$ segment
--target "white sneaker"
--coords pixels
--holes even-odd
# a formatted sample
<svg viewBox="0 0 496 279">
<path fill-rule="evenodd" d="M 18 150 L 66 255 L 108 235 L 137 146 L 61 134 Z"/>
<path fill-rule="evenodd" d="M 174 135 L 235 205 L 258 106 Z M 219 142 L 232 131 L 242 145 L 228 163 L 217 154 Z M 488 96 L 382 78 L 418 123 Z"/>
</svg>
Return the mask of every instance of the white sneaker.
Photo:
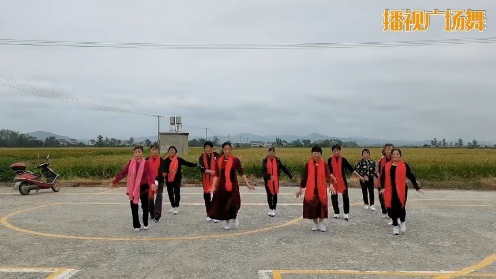
<svg viewBox="0 0 496 279">
<path fill-rule="evenodd" d="M 232 227 L 236 229 L 237 228 L 239 227 L 239 220 L 240 219 L 236 218 L 233 223 L 233 226 Z"/>
<path fill-rule="evenodd" d="M 226 223 L 226 225 L 224 227 L 225 230 L 230 230 L 231 228 L 231 227 L 230 223 Z"/>
<path fill-rule="evenodd" d="M 212 221 L 213 220 L 209 217 L 207 217 L 206 220 L 208 222 Z"/>
<path fill-rule="evenodd" d="M 148 230 L 149 226 L 144 226 L 144 230 Z"/>
<path fill-rule="evenodd" d="M 175 209 L 174 207 L 172 208 L 167 212 L 172 213 L 173 213 Z"/>
<path fill-rule="evenodd" d="M 374 205 L 371 205 L 370 208 L 371 211 L 375 211 L 376 210 Z"/>
<path fill-rule="evenodd" d="M 214 219 L 213 220 L 214 223 L 218 223 L 218 220 Z"/>
<path fill-rule="evenodd" d="M 319 229 L 318 224 L 314 224 L 312 228 L 312 231 L 317 231 Z"/>
<path fill-rule="evenodd" d="M 271 209 L 270 211 L 269 209 L 268 216 L 273 216 L 273 210 Z"/>
<path fill-rule="evenodd" d="M 369 209 L 369 205 L 365 205 L 364 208 L 365 209 Z"/>
<path fill-rule="evenodd" d="M 140 230 L 140 228 L 134 228 L 134 231 L 139 232 Z"/>
<path fill-rule="evenodd" d="M 392 218 L 388 223 L 388 225 L 393 225 L 393 223 Z M 398 223 L 400 223 L 399 219 L 398 218 Z"/>
<path fill-rule="evenodd" d="M 326 228 L 324 224 L 322 223 L 320 224 L 318 224 L 318 230 L 322 232 L 325 232 L 326 230 Z"/>
<path fill-rule="evenodd" d="M 388 215 L 386 214 L 381 214 L 381 218 L 388 218 Z"/>
<path fill-rule="evenodd" d="M 397 226 L 393 226 L 393 234 L 395 235 L 399 235 L 399 227 Z"/>
<path fill-rule="evenodd" d="M 344 219 L 347 221 L 349 221 L 349 214 L 344 214 Z"/>
<path fill-rule="evenodd" d="M 176 215 L 179 213 L 179 210 L 177 206 L 175 209 L 174 207 L 173 214 Z"/>
<path fill-rule="evenodd" d="M 406 231 L 406 226 L 405 222 L 401 222 L 400 225 L 400 229 L 402 233 L 405 233 Z"/>
<path fill-rule="evenodd" d="M 339 214 L 334 214 L 334 218 L 337 218 L 335 219 L 339 218 Z"/>
</svg>

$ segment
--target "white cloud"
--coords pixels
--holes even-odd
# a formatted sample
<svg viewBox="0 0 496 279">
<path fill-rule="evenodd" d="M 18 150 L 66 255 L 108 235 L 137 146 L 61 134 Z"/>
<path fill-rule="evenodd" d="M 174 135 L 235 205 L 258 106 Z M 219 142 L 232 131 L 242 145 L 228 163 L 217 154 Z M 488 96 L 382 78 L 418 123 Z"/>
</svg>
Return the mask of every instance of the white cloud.
<svg viewBox="0 0 496 279">
<path fill-rule="evenodd" d="M 102 105 L 145 113 L 166 115 L 163 127 L 167 131 L 168 116 L 182 115 L 185 127 L 210 127 L 209 134 L 234 134 L 244 132 L 258 134 L 305 134 L 317 132 L 334 136 L 353 136 L 378 137 L 383 130 L 384 137 L 399 139 L 455 138 L 489 140 L 496 136 L 488 127 L 494 120 L 496 58 L 492 54 L 496 48 L 494 44 L 412 47 L 299 50 L 188 50 L 60 48 L 0 46 L 0 74 L 52 91 Z M 488 25 L 496 15 L 496 4 L 485 1 L 471 1 L 469 6 L 463 1 L 437 1 L 435 6 L 429 1 L 403 1 L 401 5 L 394 1 L 360 1 L 360 5 L 330 1 L 189 1 L 176 2 L 150 1 L 140 5 L 130 1 L 108 2 L 86 1 L 78 3 L 47 1 L 16 1 L 3 5 L 0 26 L 0 38 L 117 42 L 184 43 L 190 44 L 213 43 L 292 43 L 392 41 L 484 37 L 496 36 L 496 31 L 490 28 L 484 32 L 454 33 L 443 32 L 443 18 L 432 19 L 430 30 L 424 33 L 391 33 L 382 31 L 382 13 L 384 9 L 487 9 Z M 74 105 L 48 99 L 0 85 L 0 117 L 4 127 L 25 132 L 43 130 L 78 138 L 94 137 L 99 134 L 110 137 L 121 137 L 153 135 L 156 130 L 155 120 L 150 117 L 101 112 Z M 201 130 L 190 130 L 191 134 L 202 135 Z"/>
</svg>

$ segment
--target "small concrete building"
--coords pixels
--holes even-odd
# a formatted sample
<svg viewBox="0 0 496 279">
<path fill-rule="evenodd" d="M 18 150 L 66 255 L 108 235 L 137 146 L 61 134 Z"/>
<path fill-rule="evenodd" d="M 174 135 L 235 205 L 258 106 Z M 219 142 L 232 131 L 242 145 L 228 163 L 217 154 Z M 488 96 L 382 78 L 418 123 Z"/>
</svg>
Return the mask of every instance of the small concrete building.
<svg viewBox="0 0 496 279">
<path fill-rule="evenodd" d="M 168 133 L 161 133 L 159 134 L 160 142 L 160 151 L 161 155 L 166 155 L 167 151 L 170 146 L 175 146 L 178 152 L 177 154 L 180 155 L 187 155 L 188 153 L 188 139 L 189 133 L 184 133 L 180 132 L 176 133 L 174 132 L 170 132 Z"/>
</svg>

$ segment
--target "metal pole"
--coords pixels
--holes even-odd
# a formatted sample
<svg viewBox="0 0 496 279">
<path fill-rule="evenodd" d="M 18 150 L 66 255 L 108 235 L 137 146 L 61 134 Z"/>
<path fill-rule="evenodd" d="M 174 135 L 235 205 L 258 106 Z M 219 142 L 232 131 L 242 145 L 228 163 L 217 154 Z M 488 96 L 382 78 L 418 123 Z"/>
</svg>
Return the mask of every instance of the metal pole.
<svg viewBox="0 0 496 279">
<path fill-rule="evenodd" d="M 165 116 L 161 115 L 155 115 L 157 118 L 157 144 L 160 148 L 160 118 Z"/>
<path fill-rule="evenodd" d="M 157 125 L 158 125 L 157 130 L 158 134 L 157 132 L 157 143 L 159 147 L 160 145 L 160 117 L 158 114 L 157 119 Z"/>
<path fill-rule="evenodd" d="M 208 128 L 205 128 L 205 134 L 206 138 L 205 136 L 205 141 L 209 140 L 208 139 Z"/>
</svg>

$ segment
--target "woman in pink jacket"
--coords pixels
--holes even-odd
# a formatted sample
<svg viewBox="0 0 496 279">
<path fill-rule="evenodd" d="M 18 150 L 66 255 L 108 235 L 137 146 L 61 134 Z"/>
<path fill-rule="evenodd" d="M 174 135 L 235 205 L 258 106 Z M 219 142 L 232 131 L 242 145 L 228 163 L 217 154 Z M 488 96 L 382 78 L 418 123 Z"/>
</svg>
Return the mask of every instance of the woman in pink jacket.
<svg viewBox="0 0 496 279">
<path fill-rule="evenodd" d="M 116 176 L 112 182 L 113 186 L 116 187 L 118 182 L 127 176 L 127 189 L 126 193 L 129 197 L 133 221 L 133 226 L 135 231 L 140 231 L 141 227 L 138 210 L 139 210 L 139 200 L 141 200 L 141 205 L 143 213 L 142 218 L 145 231 L 148 229 L 148 221 L 149 215 L 148 198 L 149 190 L 153 190 L 156 191 L 155 177 L 153 177 L 153 172 L 148 161 L 143 158 L 143 146 L 136 146 L 134 149 L 134 157 L 129 161 L 121 172 Z"/>
</svg>

